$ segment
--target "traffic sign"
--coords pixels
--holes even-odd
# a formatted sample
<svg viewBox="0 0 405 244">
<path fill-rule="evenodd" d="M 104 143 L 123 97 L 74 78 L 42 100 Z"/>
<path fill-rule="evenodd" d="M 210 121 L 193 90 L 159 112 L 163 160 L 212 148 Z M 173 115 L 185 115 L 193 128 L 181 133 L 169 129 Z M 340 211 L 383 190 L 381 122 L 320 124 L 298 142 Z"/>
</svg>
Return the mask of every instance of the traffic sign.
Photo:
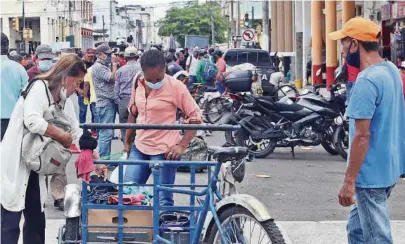
<svg viewBox="0 0 405 244">
<path fill-rule="evenodd" d="M 232 39 L 234 41 L 241 41 L 242 40 L 242 36 L 233 36 Z"/>
<path fill-rule="evenodd" d="M 249 42 L 253 40 L 255 36 L 254 30 L 250 29 L 248 29 L 244 31 L 242 35 L 243 40 L 247 42 Z"/>
</svg>

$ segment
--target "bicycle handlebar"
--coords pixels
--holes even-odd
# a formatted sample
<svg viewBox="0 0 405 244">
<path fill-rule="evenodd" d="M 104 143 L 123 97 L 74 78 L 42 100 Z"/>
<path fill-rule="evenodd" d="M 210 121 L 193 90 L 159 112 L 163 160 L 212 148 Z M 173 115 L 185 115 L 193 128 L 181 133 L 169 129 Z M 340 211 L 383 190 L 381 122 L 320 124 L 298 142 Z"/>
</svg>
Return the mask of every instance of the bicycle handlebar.
<svg viewBox="0 0 405 244">
<path fill-rule="evenodd" d="M 135 124 L 123 123 L 119 124 L 109 123 L 91 123 L 87 124 L 81 124 L 80 127 L 86 129 L 132 129 L 155 130 L 200 130 L 223 131 L 232 131 L 239 130 L 241 127 L 238 125 L 214 125 L 192 124 Z"/>
</svg>

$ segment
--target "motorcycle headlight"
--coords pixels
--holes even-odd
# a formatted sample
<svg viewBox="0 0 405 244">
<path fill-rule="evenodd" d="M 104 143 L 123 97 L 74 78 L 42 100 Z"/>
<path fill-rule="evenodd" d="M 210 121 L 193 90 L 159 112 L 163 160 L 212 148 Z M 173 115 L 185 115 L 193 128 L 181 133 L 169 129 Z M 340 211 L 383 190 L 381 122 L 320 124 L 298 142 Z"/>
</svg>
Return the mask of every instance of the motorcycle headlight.
<svg viewBox="0 0 405 244">
<path fill-rule="evenodd" d="M 344 124 L 343 123 L 343 118 L 340 116 L 336 117 L 334 120 L 335 124 L 340 125 Z"/>
</svg>

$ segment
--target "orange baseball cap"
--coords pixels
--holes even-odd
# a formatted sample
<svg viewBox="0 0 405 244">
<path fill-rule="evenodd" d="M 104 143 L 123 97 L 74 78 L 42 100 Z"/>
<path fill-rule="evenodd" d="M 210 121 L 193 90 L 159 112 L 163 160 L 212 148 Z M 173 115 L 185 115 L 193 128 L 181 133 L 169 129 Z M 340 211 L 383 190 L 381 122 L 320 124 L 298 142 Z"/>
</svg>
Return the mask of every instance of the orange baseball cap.
<svg viewBox="0 0 405 244">
<path fill-rule="evenodd" d="M 357 40 L 367 42 L 379 42 L 381 35 L 381 31 L 378 25 L 370 20 L 360 17 L 355 17 L 346 22 L 343 26 L 341 30 L 329 33 L 329 38 L 333 40 L 338 40 L 342 39 L 346 37 L 350 37 Z"/>
</svg>

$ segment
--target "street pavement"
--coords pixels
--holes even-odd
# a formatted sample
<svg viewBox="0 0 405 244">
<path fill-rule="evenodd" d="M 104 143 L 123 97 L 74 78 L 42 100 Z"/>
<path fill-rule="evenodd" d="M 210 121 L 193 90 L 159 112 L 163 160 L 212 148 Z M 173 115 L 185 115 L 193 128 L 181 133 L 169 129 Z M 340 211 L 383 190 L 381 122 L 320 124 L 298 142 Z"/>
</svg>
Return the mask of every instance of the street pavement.
<svg viewBox="0 0 405 244">
<path fill-rule="evenodd" d="M 247 165 L 247 173 L 243 182 L 238 185 L 239 192 L 249 194 L 256 197 L 266 205 L 282 231 L 287 242 L 297 244 L 336 244 L 347 243 L 345 225 L 350 208 L 341 207 L 338 203 L 337 195 L 343 180 L 346 163 L 338 156 L 332 156 L 320 147 L 313 148 L 297 148 L 295 159 L 291 156 L 290 149 L 278 149 L 271 155 L 265 159 L 257 159 Z M 401 180 L 393 190 L 389 205 L 393 231 L 394 243 L 405 244 L 405 181 Z M 49 198 L 46 209 L 47 223 L 47 243 L 56 243 L 57 230 L 64 222 L 63 213 L 53 208 L 52 202 Z M 218 146 L 224 143 L 223 132 L 217 132 L 207 138 L 208 144 L 214 146 Z M 73 159 L 67 170 L 69 183 L 80 182 L 76 179 Z M 189 182 L 188 173 L 177 173 L 176 182 L 181 184 Z M 175 200 L 177 205 L 187 205 L 188 197 L 175 195 Z M 117 152 L 122 149 L 122 143 L 116 139 L 113 144 L 113 152 Z M 207 173 L 198 174 L 197 181 L 202 182 L 207 182 Z"/>
</svg>

